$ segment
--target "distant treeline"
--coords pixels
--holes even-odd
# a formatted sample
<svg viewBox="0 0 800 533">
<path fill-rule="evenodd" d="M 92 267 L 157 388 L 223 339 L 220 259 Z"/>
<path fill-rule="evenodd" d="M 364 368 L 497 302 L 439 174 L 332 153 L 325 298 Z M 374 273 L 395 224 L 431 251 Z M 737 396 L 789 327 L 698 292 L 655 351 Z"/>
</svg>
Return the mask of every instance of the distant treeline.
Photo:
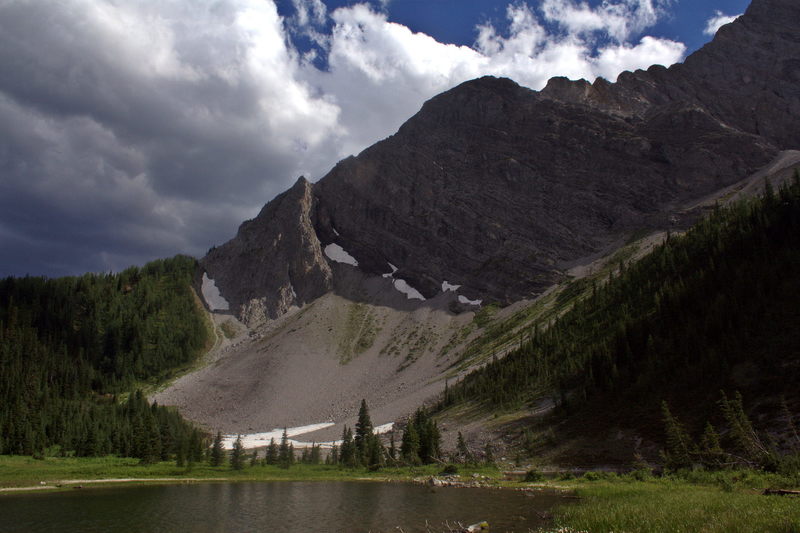
<svg viewBox="0 0 800 533">
<path fill-rule="evenodd" d="M 197 262 L 193 258 L 178 256 L 171 259 L 153 261 L 142 268 L 132 267 L 120 273 L 50 279 L 38 277 L 0 279 L 0 454 L 37 454 L 54 445 L 80 455 L 120 454 L 152 459 L 176 453 L 180 442 L 191 440 L 193 429 L 176 414 L 159 407 L 149 407 L 141 395 L 133 394 L 128 402 L 119 405 L 116 395 L 130 391 L 139 383 L 163 376 L 171 370 L 191 361 L 201 353 L 208 338 L 208 330 L 191 288 Z M 149 439 L 147 446 L 136 439 Z"/>
<path fill-rule="evenodd" d="M 608 280 L 576 280 L 573 285 L 585 284 L 571 309 L 549 324 L 537 324 L 522 335 L 521 347 L 504 358 L 494 360 L 447 389 L 442 407 L 472 400 L 499 409 L 517 409 L 544 395 L 552 394 L 557 404 L 573 409 L 599 398 L 628 410 L 650 411 L 657 420 L 662 400 L 667 400 L 683 415 L 692 410 L 702 411 L 694 417 L 701 422 L 715 406 L 720 389 L 742 387 L 754 395 L 777 396 L 783 394 L 797 402 L 800 377 L 800 178 L 776 192 L 767 184 L 765 196 L 716 209 L 683 236 L 670 236 L 645 257 L 631 264 L 620 263 Z M 734 368 L 740 368 L 734 380 Z"/>
</svg>

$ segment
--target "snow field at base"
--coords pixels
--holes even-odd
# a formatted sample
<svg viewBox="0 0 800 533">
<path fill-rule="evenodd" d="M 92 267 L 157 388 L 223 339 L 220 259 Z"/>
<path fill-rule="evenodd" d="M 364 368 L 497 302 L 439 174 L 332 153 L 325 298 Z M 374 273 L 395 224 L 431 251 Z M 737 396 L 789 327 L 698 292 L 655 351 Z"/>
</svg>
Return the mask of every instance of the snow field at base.
<svg viewBox="0 0 800 533">
<path fill-rule="evenodd" d="M 230 307 L 226 299 L 221 294 L 213 279 L 209 278 L 206 272 L 203 273 L 201 291 L 203 298 L 211 311 L 223 310 L 227 311 Z"/>
<path fill-rule="evenodd" d="M 229 434 L 223 435 L 223 447 L 227 450 L 231 450 L 238 436 L 241 436 L 242 443 L 245 449 L 249 449 L 268 446 L 271 439 L 275 440 L 276 444 L 280 444 L 284 428 L 276 428 L 269 432 L 235 435 L 237 434 Z M 332 422 L 327 422 L 296 427 L 286 428 L 287 437 L 295 437 L 330 427 L 336 424 Z M 288 440 L 296 449 L 309 448 L 314 444 L 321 446 L 323 448 L 330 448 L 335 445 L 339 445 L 343 442 L 340 440 L 320 442 L 312 442 L 300 441 L 290 438 Z M 393 422 L 374 427 L 373 432 L 377 434 L 382 434 L 391 431 L 393 427 Z"/>
</svg>

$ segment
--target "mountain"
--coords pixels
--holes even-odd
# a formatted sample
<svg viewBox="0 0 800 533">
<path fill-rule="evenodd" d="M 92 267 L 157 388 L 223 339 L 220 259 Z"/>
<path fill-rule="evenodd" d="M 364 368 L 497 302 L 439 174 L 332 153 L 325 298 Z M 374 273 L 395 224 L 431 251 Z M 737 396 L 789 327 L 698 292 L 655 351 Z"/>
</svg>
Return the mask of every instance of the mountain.
<svg viewBox="0 0 800 533">
<path fill-rule="evenodd" d="M 541 92 L 528 90 L 507 79 L 483 78 L 467 82 L 429 100 L 396 134 L 343 161 L 315 184 L 303 178 L 270 202 L 228 242 L 213 249 L 201 260 L 197 280 L 219 330 L 220 347 L 208 356 L 208 366 L 184 376 L 152 397 L 161 405 L 177 406 L 185 416 L 212 429 L 232 433 L 251 433 L 331 422 L 337 425 L 302 437 L 319 442 L 339 437 L 344 423 L 353 426 L 361 399 L 366 399 L 376 426 L 401 419 L 454 384 L 471 369 L 518 350 L 532 329 L 545 328 L 570 308 L 592 283 L 602 284 L 624 263 L 643 257 L 671 233 L 683 232 L 720 204 L 759 193 L 768 177 L 777 188 L 800 163 L 800 140 L 794 117 L 800 116 L 800 30 L 790 22 L 800 19 L 800 6 L 785 0 L 755 0 L 742 17 L 720 29 L 715 39 L 681 64 L 622 74 L 616 82 L 552 79 Z M 491 420 L 462 418 L 443 429 L 457 428 L 476 442 L 491 438 Z M 544 387 L 535 410 L 552 407 Z"/>
<path fill-rule="evenodd" d="M 396 134 L 341 162 L 314 185 L 301 177 L 293 187 L 267 204 L 255 219 L 243 223 L 234 239 L 210 251 L 200 264 L 238 317 L 251 325 L 276 318 L 331 291 L 347 292 L 341 281 L 352 263 L 367 277 L 390 273 L 427 299 L 443 292 L 444 282 L 457 286 L 463 308 L 471 308 L 470 302 L 507 304 L 537 295 L 564 278 L 564 269 L 611 248 L 636 229 L 687 225 L 678 212 L 683 205 L 747 177 L 783 150 L 800 147 L 800 132 L 793 117 L 800 116 L 800 39 L 793 21 L 800 20 L 800 6 L 790 0 L 755 0 L 742 17 L 720 29 L 713 41 L 677 65 L 623 73 L 614 84 L 600 78 L 593 83 L 553 78 L 541 92 L 525 89 L 510 80 L 487 77 L 470 81 L 431 99 Z"/>
</svg>

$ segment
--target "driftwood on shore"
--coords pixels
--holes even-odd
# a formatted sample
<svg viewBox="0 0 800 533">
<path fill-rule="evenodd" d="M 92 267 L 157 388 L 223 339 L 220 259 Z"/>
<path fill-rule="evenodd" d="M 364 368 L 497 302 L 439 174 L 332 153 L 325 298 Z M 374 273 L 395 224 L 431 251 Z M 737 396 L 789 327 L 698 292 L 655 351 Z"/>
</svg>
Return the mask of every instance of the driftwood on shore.
<svg viewBox="0 0 800 533">
<path fill-rule="evenodd" d="M 763 495 L 799 496 L 800 496 L 800 490 L 771 489 L 768 488 L 763 491 Z"/>
</svg>

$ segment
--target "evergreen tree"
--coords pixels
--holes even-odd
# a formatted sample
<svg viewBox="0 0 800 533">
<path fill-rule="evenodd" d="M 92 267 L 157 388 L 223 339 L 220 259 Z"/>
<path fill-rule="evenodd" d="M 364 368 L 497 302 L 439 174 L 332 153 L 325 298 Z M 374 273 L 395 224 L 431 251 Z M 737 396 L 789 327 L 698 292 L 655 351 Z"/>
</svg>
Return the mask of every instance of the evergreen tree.
<svg viewBox="0 0 800 533">
<path fill-rule="evenodd" d="M 358 456 L 358 452 L 355 446 L 352 430 L 345 425 L 343 430 L 342 443 L 339 452 L 340 460 L 340 464 L 346 467 L 353 468 L 359 465 Z"/>
<path fill-rule="evenodd" d="M 456 452 L 459 462 L 466 464 L 471 464 L 475 462 L 473 457 L 465 441 L 461 432 L 459 430 L 457 438 Z"/>
<path fill-rule="evenodd" d="M 265 464 L 270 465 L 277 465 L 279 460 L 279 451 L 278 446 L 274 438 L 271 438 L 269 446 L 267 448 L 265 459 Z"/>
<path fill-rule="evenodd" d="M 281 439 L 281 441 L 278 452 L 278 464 L 283 467 L 288 468 L 292 464 L 293 460 L 293 454 L 289 444 L 288 439 L 287 428 L 284 428 Z"/>
<path fill-rule="evenodd" d="M 416 465 L 421 463 L 419 455 L 420 442 L 418 433 L 412 419 L 409 419 L 401 440 L 401 459 L 407 464 Z"/>
<path fill-rule="evenodd" d="M 309 457 L 309 463 L 315 465 L 320 464 L 321 460 L 321 447 L 314 442 L 312 445 L 311 451 Z"/>
<path fill-rule="evenodd" d="M 662 402 L 662 408 L 663 420 L 665 425 L 666 441 L 666 449 L 662 452 L 665 468 L 672 470 L 677 470 L 681 468 L 686 468 L 692 466 L 692 460 L 690 454 L 693 446 L 690 437 L 680 422 L 672 415 L 666 402 Z"/>
<path fill-rule="evenodd" d="M 373 433 L 373 428 L 368 409 L 365 399 L 362 399 L 359 411 L 358 418 L 355 428 L 354 442 L 358 455 L 363 461 L 367 454 L 368 443 Z"/>
<path fill-rule="evenodd" d="M 259 463 L 258 454 L 256 449 L 254 449 L 251 455 L 250 462 L 250 467 L 254 467 L 258 465 Z"/>
<path fill-rule="evenodd" d="M 243 444 L 241 440 L 241 435 L 237 435 L 237 438 L 234 443 L 232 448 L 232 452 L 230 456 L 230 465 L 232 469 L 237 470 L 242 470 L 244 467 L 244 449 Z"/>
<path fill-rule="evenodd" d="M 213 441 L 210 456 L 210 465 L 214 467 L 222 466 L 224 457 L 223 440 L 221 432 L 218 432 Z"/>
</svg>

